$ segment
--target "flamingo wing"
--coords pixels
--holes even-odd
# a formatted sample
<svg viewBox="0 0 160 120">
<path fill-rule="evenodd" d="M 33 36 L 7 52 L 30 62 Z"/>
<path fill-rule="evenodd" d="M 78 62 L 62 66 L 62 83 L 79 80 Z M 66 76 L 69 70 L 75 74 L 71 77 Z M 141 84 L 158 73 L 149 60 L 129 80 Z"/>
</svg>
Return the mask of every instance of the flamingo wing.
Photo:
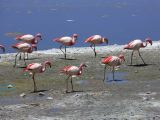
<svg viewBox="0 0 160 120">
<path fill-rule="evenodd" d="M 20 49 L 27 48 L 31 47 L 31 45 L 27 43 L 18 43 L 14 45 L 11 46 L 14 48 Z"/>
<path fill-rule="evenodd" d="M 67 71 L 73 66 L 66 66 L 64 67 L 59 71 L 63 73 L 67 73 Z"/>
<path fill-rule="evenodd" d="M 92 36 L 88 38 L 84 41 L 87 42 L 91 42 L 93 40 L 94 36 Z"/>
<path fill-rule="evenodd" d="M 112 56 L 108 56 L 108 57 L 102 59 L 102 62 L 103 64 L 107 64 L 111 61 L 113 57 Z"/>
<path fill-rule="evenodd" d="M 42 65 L 41 63 L 32 63 L 28 65 L 27 66 L 24 70 L 25 71 L 39 72 L 41 71 Z"/>
<path fill-rule="evenodd" d="M 28 41 L 26 40 L 30 40 L 34 39 L 34 36 L 30 34 L 26 34 L 24 35 L 18 36 L 17 35 L 16 40 L 23 40 L 21 41 L 25 40 Z"/>
</svg>

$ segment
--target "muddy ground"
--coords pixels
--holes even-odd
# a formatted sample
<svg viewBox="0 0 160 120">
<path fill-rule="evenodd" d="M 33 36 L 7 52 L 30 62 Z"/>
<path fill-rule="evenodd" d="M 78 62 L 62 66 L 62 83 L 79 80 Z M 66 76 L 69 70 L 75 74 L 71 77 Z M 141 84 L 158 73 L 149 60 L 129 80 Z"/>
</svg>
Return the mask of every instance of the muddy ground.
<svg viewBox="0 0 160 120">
<path fill-rule="evenodd" d="M 20 61 L 17 67 L 13 69 L 13 59 L 7 59 L 8 55 L 1 57 L 5 57 L 4 61 L 0 61 L 0 119 L 3 120 L 160 120 L 160 55 L 159 50 L 146 50 L 141 52 L 144 59 L 147 65 L 143 65 L 141 60 L 136 53 L 133 59 L 134 66 L 130 66 L 130 56 L 131 52 L 125 52 L 126 63 L 122 64 L 118 69 L 115 74 L 116 81 L 112 81 L 112 76 L 111 72 L 109 68 L 106 72 L 108 80 L 102 81 L 103 75 L 104 65 L 101 65 L 101 61 L 102 57 L 109 55 L 116 55 L 121 52 L 111 52 L 99 54 L 95 59 L 93 53 L 87 54 L 68 54 L 68 60 L 62 59 L 64 55 L 53 55 L 37 54 L 31 55 L 27 63 L 37 62 L 41 62 L 45 60 L 48 60 L 52 62 L 52 69 L 48 68 L 43 74 L 37 74 L 36 79 L 38 90 L 45 95 L 40 95 L 39 91 L 36 93 L 32 93 L 33 89 L 33 85 L 31 77 L 28 73 L 23 72 L 23 61 Z M 83 74 L 77 78 L 73 78 L 74 88 L 76 92 L 69 93 L 65 94 L 65 80 L 67 77 L 59 72 L 60 68 L 66 65 L 78 65 L 81 63 L 85 63 L 89 66 L 83 70 Z M 23 93 L 27 95 L 24 98 L 19 96 Z M 12 85 L 12 88 L 7 88 L 8 85 Z M 11 54 L 10 58 L 15 55 Z"/>
</svg>

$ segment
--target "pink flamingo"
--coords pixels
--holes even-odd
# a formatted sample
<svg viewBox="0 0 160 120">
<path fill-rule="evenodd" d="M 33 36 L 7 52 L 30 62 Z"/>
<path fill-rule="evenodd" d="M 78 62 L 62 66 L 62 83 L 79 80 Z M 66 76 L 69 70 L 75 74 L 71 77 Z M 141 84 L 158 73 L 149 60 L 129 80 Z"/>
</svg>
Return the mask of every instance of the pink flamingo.
<svg viewBox="0 0 160 120">
<path fill-rule="evenodd" d="M 140 53 L 139 49 L 141 48 L 145 48 L 146 47 L 148 43 L 152 45 L 152 41 L 151 38 L 146 38 L 144 42 L 141 41 L 143 40 L 137 39 L 136 39 L 132 41 L 126 45 L 125 45 L 124 49 L 133 50 L 131 56 L 131 66 L 132 64 L 133 53 L 136 51 L 138 51 L 138 53 L 140 57 L 144 64 L 145 65 L 146 64 L 143 59 Z"/>
<path fill-rule="evenodd" d="M 31 75 L 32 73 L 32 78 L 34 86 L 34 91 L 32 92 L 37 92 L 37 88 L 35 80 L 35 74 L 38 73 L 43 73 L 46 69 L 46 65 L 48 65 L 51 69 L 51 62 L 47 61 L 46 61 L 42 63 L 32 63 L 26 66 L 28 67 L 24 68 L 24 71 L 29 71 L 30 73 Z"/>
<path fill-rule="evenodd" d="M 39 33 L 38 32 L 35 36 L 30 34 L 28 34 L 20 35 L 16 36 L 16 40 L 17 40 L 31 44 L 37 44 L 38 42 L 38 40 L 42 40 L 42 35 Z"/>
<path fill-rule="evenodd" d="M 72 77 L 74 76 L 78 76 L 82 74 L 82 68 L 84 67 L 88 67 L 83 63 L 81 64 L 79 65 L 81 66 L 65 66 L 62 70 L 61 68 L 61 72 L 69 76 L 68 77 L 66 80 L 66 93 L 68 93 L 68 79 L 71 78 L 71 80 L 72 92 L 74 92 L 73 87 Z"/>
<path fill-rule="evenodd" d="M 118 56 L 109 56 L 102 59 L 102 63 L 105 64 L 104 73 L 104 77 L 103 82 L 105 80 L 105 76 L 106 70 L 107 65 L 111 66 L 113 69 L 112 70 L 113 76 L 113 80 L 115 80 L 114 77 L 115 67 L 121 65 L 124 60 L 125 62 L 125 59 L 123 55 L 122 54 Z"/>
<path fill-rule="evenodd" d="M 59 38 L 55 38 L 53 41 L 61 43 L 60 47 L 59 48 L 62 52 L 64 54 L 65 60 L 66 58 L 66 46 L 70 46 L 74 45 L 78 37 L 78 35 L 77 34 L 73 34 L 72 37 L 68 36 L 61 37 Z M 65 51 L 62 51 L 62 47 L 65 46 Z"/>
<path fill-rule="evenodd" d="M 35 49 L 36 51 L 37 49 L 36 43 L 37 45 L 38 43 L 39 42 L 37 41 L 42 40 L 42 36 L 41 33 L 37 33 L 35 36 L 30 34 L 28 34 L 20 35 L 16 36 L 16 40 L 17 40 L 31 44 L 34 46 L 36 46 Z M 21 58 L 21 53 L 19 58 L 20 60 Z M 27 55 L 27 60 L 28 58 L 28 53 Z M 24 57 L 25 57 L 25 56 L 24 55 Z"/>
<path fill-rule="evenodd" d="M 12 45 L 12 48 L 16 49 L 19 52 L 16 54 L 16 56 L 15 56 L 15 63 L 13 67 L 15 67 L 16 66 L 16 59 L 17 59 L 18 54 L 23 53 L 25 54 L 25 53 L 32 53 L 34 47 L 35 48 L 36 46 L 35 45 L 32 46 L 31 44 L 28 44 L 28 43 L 23 43 L 23 42 L 17 43 L 18 44 Z M 25 61 L 25 57 L 24 57 L 24 61 L 26 66 L 26 61 Z M 25 55 L 24 55 L 25 56 Z"/>
<path fill-rule="evenodd" d="M 90 47 L 92 48 L 96 58 L 97 52 L 96 54 L 95 48 L 96 44 L 101 44 L 105 42 L 106 42 L 107 45 L 108 43 L 108 39 L 103 37 L 100 35 L 94 35 L 90 37 L 85 40 L 85 43 L 90 43 L 91 44 Z M 94 49 L 93 47 L 94 45 Z"/>
</svg>

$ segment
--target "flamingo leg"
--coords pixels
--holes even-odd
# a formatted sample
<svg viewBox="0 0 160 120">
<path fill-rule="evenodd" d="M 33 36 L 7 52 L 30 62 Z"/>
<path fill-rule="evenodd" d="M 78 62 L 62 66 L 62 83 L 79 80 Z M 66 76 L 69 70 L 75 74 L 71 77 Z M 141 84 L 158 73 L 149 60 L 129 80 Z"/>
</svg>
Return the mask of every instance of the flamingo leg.
<svg viewBox="0 0 160 120">
<path fill-rule="evenodd" d="M 62 44 L 59 48 L 62 52 L 65 56 L 65 53 L 62 49 L 63 45 Z"/>
<path fill-rule="evenodd" d="M 66 80 L 66 93 L 68 93 L 68 80 L 70 77 L 69 75 L 68 78 Z"/>
<path fill-rule="evenodd" d="M 19 60 L 23 59 L 21 58 L 21 54 L 20 52 Z"/>
<path fill-rule="evenodd" d="M 65 47 L 65 60 L 66 58 L 66 45 Z"/>
<path fill-rule="evenodd" d="M 28 58 L 28 53 L 26 53 L 27 55 L 27 61 L 29 57 Z"/>
<path fill-rule="evenodd" d="M 95 48 L 95 43 L 94 46 L 94 48 L 95 58 L 97 54 Z"/>
<path fill-rule="evenodd" d="M 144 64 L 145 65 L 146 64 L 143 59 L 139 51 L 138 52 L 140 57 Z"/>
<path fill-rule="evenodd" d="M 95 55 L 96 58 L 96 56 L 95 45 L 95 44 L 92 44 L 90 46 L 93 51 Z M 93 45 L 94 45 L 94 49 L 93 46 Z"/>
<path fill-rule="evenodd" d="M 73 84 L 72 77 L 71 75 L 71 82 L 72 92 L 74 92 L 73 88 Z"/>
<path fill-rule="evenodd" d="M 26 67 L 26 64 L 27 66 L 25 56 L 25 52 L 24 53 L 24 57 L 23 59 Z"/>
<path fill-rule="evenodd" d="M 35 76 L 34 78 L 35 74 L 33 73 L 32 77 L 34 85 L 34 91 L 32 92 L 36 92 L 37 90 L 36 82 L 35 81 Z"/>
<path fill-rule="evenodd" d="M 103 83 L 105 81 L 106 77 L 105 73 L 106 75 L 106 68 L 107 66 L 105 64 L 104 71 L 104 76 Z"/>
<path fill-rule="evenodd" d="M 113 82 L 115 79 L 114 74 L 115 72 L 114 65 L 113 67 L 113 71 L 112 69 L 113 77 Z"/>
<path fill-rule="evenodd" d="M 134 51 L 132 51 L 131 56 L 131 66 L 132 64 L 133 55 Z"/>
<path fill-rule="evenodd" d="M 17 57 L 19 53 L 20 52 L 18 52 L 15 57 L 15 65 L 14 63 L 13 67 L 16 67 Z"/>
</svg>

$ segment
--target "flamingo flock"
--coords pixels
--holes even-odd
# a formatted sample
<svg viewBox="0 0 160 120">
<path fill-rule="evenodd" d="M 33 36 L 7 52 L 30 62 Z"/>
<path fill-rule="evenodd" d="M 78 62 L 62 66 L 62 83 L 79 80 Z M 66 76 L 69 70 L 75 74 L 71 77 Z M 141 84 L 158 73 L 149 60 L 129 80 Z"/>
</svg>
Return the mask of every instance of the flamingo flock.
<svg viewBox="0 0 160 120">
<path fill-rule="evenodd" d="M 17 54 L 15 55 L 15 59 L 13 67 L 16 67 L 17 65 L 17 56 L 22 53 L 24 54 L 24 58 L 23 58 L 25 66 L 24 71 L 28 72 L 32 75 L 33 85 L 33 92 L 37 92 L 37 86 L 35 80 L 35 75 L 38 73 L 44 73 L 46 69 L 46 68 L 48 65 L 51 69 L 51 61 L 44 61 L 43 63 L 39 63 L 35 62 L 36 63 L 30 63 L 27 65 L 25 57 L 25 54 L 32 53 L 35 48 L 35 50 L 37 49 L 37 45 L 40 39 L 41 40 L 42 40 L 42 36 L 39 32 L 35 35 L 28 34 L 20 35 L 16 36 L 16 40 L 20 42 L 13 44 L 12 47 L 13 48 L 16 50 L 17 50 Z M 61 69 L 60 68 L 60 73 L 62 73 L 68 76 L 65 81 L 66 81 L 66 93 L 70 92 L 69 91 L 69 87 L 68 83 L 70 79 L 71 88 L 71 92 L 74 92 L 73 82 L 72 79 L 73 77 L 82 75 L 83 68 L 88 66 L 84 63 L 82 63 L 78 66 L 73 65 L 65 66 Z M 125 60 L 125 56 L 122 54 L 121 54 L 117 56 L 113 55 L 111 55 L 104 57 L 101 61 L 101 63 L 105 65 L 104 70 L 104 74 L 103 83 L 106 79 L 106 70 L 107 66 L 111 67 L 112 68 L 113 82 L 115 79 L 115 67 L 122 65 Z M 140 49 L 143 48 L 147 47 L 148 44 L 152 45 L 152 39 L 148 37 L 143 41 L 139 39 L 136 39 L 127 44 L 123 47 L 123 49 L 132 50 L 131 56 L 131 60 L 130 64 L 132 65 L 133 57 L 134 52 L 137 51 L 144 65 L 145 64 L 146 64 L 140 53 Z M 67 57 L 67 47 L 75 45 L 77 41 L 79 35 L 78 34 L 74 34 L 71 36 L 65 36 L 53 39 L 53 42 L 57 42 L 60 44 L 59 48 L 64 55 L 64 58 L 66 61 Z M 91 48 L 92 49 L 94 53 L 94 57 L 97 57 L 96 46 L 97 45 L 104 43 L 108 44 L 108 38 L 104 37 L 103 37 L 100 35 L 92 35 L 84 40 L 84 43 L 89 43 Z M 4 53 L 5 51 L 5 47 L 2 45 L 0 45 L 0 49 L 1 48 Z M 62 48 L 64 45 L 64 51 Z"/>
</svg>

